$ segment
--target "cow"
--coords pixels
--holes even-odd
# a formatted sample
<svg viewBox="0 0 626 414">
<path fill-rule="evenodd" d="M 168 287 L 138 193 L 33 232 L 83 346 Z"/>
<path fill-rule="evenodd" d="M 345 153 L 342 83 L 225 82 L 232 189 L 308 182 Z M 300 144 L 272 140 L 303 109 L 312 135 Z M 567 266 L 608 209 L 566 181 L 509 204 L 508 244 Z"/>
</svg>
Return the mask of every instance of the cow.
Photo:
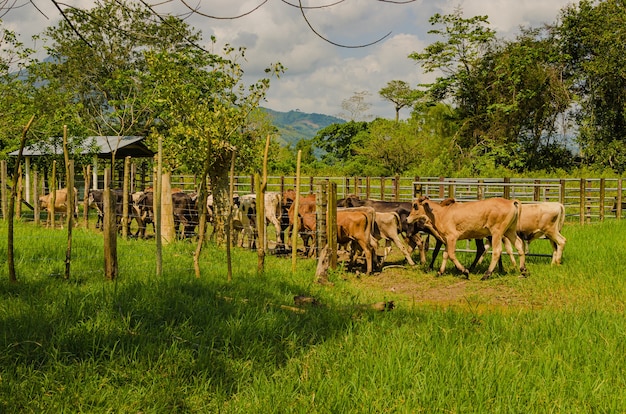
<svg viewBox="0 0 626 414">
<path fill-rule="evenodd" d="M 146 238 L 146 228 L 148 224 L 152 224 L 153 230 L 154 230 L 153 191 L 138 191 L 131 195 L 133 206 L 139 217 L 139 221 L 140 225 L 137 231 L 137 237 Z"/>
<path fill-rule="evenodd" d="M 98 189 L 91 189 L 88 193 L 88 206 L 96 209 L 97 215 L 96 228 L 102 228 L 104 217 L 104 190 Z M 115 199 L 116 204 L 115 205 L 116 223 L 120 229 L 121 220 L 123 216 L 123 190 L 119 189 L 112 189 L 111 192 Z M 133 219 L 137 221 L 139 227 L 141 227 L 139 215 L 134 205 L 132 198 L 132 194 L 128 194 L 128 213 L 129 219 L 127 225 L 128 231 L 130 234 L 130 226 Z"/>
<path fill-rule="evenodd" d="M 198 222 L 197 208 L 192 195 L 179 191 L 172 192 L 172 206 L 174 225 L 177 237 L 182 238 L 193 236 L 195 227 Z M 154 193 L 151 191 L 140 191 L 132 194 L 132 202 L 139 218 L 140 226 L 137 233 L 140 237 L 145 238 L 146 226 L 151 223 L 154 230 Z"/>
<path fill-rule="evenodd" d="M 233 244 L 244 248 L 244 239 L 247 239 L 248 243 L 248 248 L 252 249 L 256 248 L 256 233 L 257 231 L 255 218 L 256 214 L 256 195 L 252 194 L 248 194 L 239 197 L 232 216 L 233 230 Z M 241 236 L 240 242 L 239 240 L 239 236 Z"/>
<path fill-rule="evenodd" d="M 315 237 L 316 203 L 316 198 L 315 194 L 307 194 L 309 195 L 300 196 L 298 204 L 298 215 L 295 211 L 295 201 L 289 208 L 288 213 L 290 228 L 292 228 L 297 218 L 298 222 L 299 233 L 302 239 L 306 255 L 310 257 L 312 255 L 313 251 L 309 243 L 313 241 Z"/>
<path fill-rule="evenodd" d="M 63 188 L 55 191 L 55 195 L 54 210 L 55 213 L 61 213 L 64 217 L 67 213 L 67 188 Z M 40 210 L 45 211 L 49 213 L 52 211 L 51 206 L 52 197 L 52 193 L 40 196 L 38 201 Z M 74 188 L 74 218 L 78 218 L 78 192 L 76 188 Z"/>
<path fill-rule="evenodd" d="M 528 247 L 531 242 L 539 238 L 547 238 L 551 243 L 553 250 L 551 264 L 561 264 L 563 252 L 567 240 L 560 232 L 563 226 L 565 218 L 565 209 L 563 204 L 558 202 L 538 202 L 524 204 L 518 220 L 517 233 L 524 243 L 524 252 L 528 253 Z M 485 250 L 490 247 L 486 245 L 481 253 L 477 252 L 477 258 L 474 263 L 481 261 Z M 507 242 L 505 239 L 505 248 Z"/>
<path fill-rule="evenodd" d="M 433 234 L 446 245 L 441 266 L 437 274 L 442 275 L 445 271 L 448 257 L 452 260 L 458 270 L 468 279 L 469 271 L 458 260 L 455 253 L 457 241 L 467 239 L 483 239 L 491 235 L 493 244 L 492 248 L 493 252 L 491 262 L 482 280 L 490 278 L 502 252 L 502 240 L 505 236 L 518 251 L 520 263 L 520 271 L 523 276 L 527 274 L 523 242 L 517 234 L 517 226 L 522 207 L 520 201 L 501 198 L 494 198 L 464 203 L 458 203 L 453 199 L 447 199 L 438 204 L 427 197 L 420 197 L 414 201 L 411 212 L 407 219 L 407 223 L 421 222 L 430 229 Z"/>
<path fill-rule="evenodd" d="M 393 242 L 404 255 L 409 265 L 414 266 L 415 264 L 406 246 L 400 238 L 399 234 L 402 232 L 402 224 L 398 213 L 394 212 L 380 212 L 376 211 L 373 232 L 374 238 L 378 241 L 384 238 L 385 242 L 384 254 L 382 261 L 384 262 L 391 249 L 391 243 Z"/>
<path fill-rule="evenodd" d="M 364 200 L 355 195 L 350 195 L 345 198 L 337 201 L 337 207 L 355 207 L 366 206 L 374 208 L 376 212 L 394 212 L 398 214 L 402 226 L 401 233 L 403 234 L 411 252 L 417 247 L 420 257 L 420 263 L 426 264 L 426 252 L 428 249 L 428 244 L 423 241 L 419 232 L 430 234 L 429 230 L 422 226 L 420 222 L 416 222 L 411 224 L 407 223 L 407 218 L 411 212 L 412 202 L 397 202 L 377 200 L 372 200 L 368 199 Z"/>
<path fill-rule="evenodd" d="M 191 195 L 183 192 L 174 192 L 172 195 L 172 204 L 174 220 L 174 227 L 179 238 L 184 238 L 193 237 L 195 233 L 195 228 L 198 223 L 198 212 L 193 199 Z"/>
<path fill-rule="evenodd" d="M 359 208 L 345 208 L 337 209 L 337 244 L 349 244 L 351 247 L 350 262 L 353 263 L 357 247 L 364 253 L 366 264 L 366 273 L 371 274 L 376 263 L 377 253 L 376 255 L 377 242 L 373 235 L 373 229 L 376 213 L 372 207 L 361 207 Z"/>
<path fill-rule="evenodd" d="M 264 196 L 265 212 L 266 223 L 274 225 L 276 237 L 276 249 L 280 250 L 284 248 L 282 236 L 283 231 L 281 226 L 282 206 L 282 195 L 277 192 L 266 192 Z M 248 194 L 240 197 L 240 209 L 244 210 L 240 216 L 242 222 L 244 234 L 256 239 L 257 230 L 256 225 L 256 194 Z M 254 240 L 253 244 L 256 244 Z"/>
</svg>

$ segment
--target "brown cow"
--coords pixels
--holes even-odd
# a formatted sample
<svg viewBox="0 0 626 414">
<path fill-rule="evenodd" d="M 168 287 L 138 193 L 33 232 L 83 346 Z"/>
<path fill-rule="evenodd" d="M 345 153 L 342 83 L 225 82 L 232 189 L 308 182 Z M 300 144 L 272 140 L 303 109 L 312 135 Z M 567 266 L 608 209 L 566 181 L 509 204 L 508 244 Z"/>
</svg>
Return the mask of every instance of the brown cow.
<svg viewBox="0 0 626 414">
<path fill-rule="evenodd" d="M 67 213 L 67 188 L 63 188 L 55 191 L 54 213 L 61 213 L 64 217 Z M 38 201 L 40 209 L 49 213 L 52 209 L 50 208 L 51 204 L 52 197 L 52 193 L 40 196 Z M 74 217 L 76 218 L 78 215 L 78 192 L 76 188 L 74 188 Z"/>
<path fill-rule="evenodd" d="M 385 248 L 382 262 L 384 262 L 391 249 L 391 242 L 393 242 L 404 255 L 410 265 L 414 267 L 415 263 L 412 259 L 411 255 L 406 246 L 400 238 L 399 234 L 402 232 L 402 224 L 399 215 L 395 212 L 380 212 L 376 211 L 373 233 L 374 238 L 378 241 L 384 238 L 385 242 Z"/>
<path fill-rule="evenodd" d="M 408 202 L 385 201 L 381 200 L 363 199 L 356 195 L 349 195 L 345 198 L 337 201 L 337 207 L 356 207 L 365 206 L 374 208 L 376 212 L 393 212 L 397 213 L 400 219 L 401 227 L 400 232 L 404 237 L 410 252 L 417 248 L 420 255 L 420 263 L 426 264 L 426 252 L 428 249 L 428 242 L 424 242 L 420 236 L 420 232 L 427 233 L 427 238 L 429 234 L 428 229 L 423 227 L 420 223 L 416 222 L 409 225 L 406 220 L 411 211 L 412 203 Z"/>
<path fill-rule="evenodd" d="M 354 259 L 356 246 L 365 254 L 366 266 L 366 273 L 369 274 L 373 271 L 376 255 L 377 242 L 372 233 L 376 214 L 373 208 L 367 207 L 361 207 L 357 208 L 337 209 L 337 242 L 340 244 L 349 244 L 352 246 L 351 253 L 351 263 Z"/>
<path fill-rule="evenodd" d="M 410 223 L 421 221 L 432 230 L 436 237 L 446 244 L 442 262 L 439 272 L 440 275 L 444 273 L 448 256 L 459 270 L 468 278 L 469 272 L 458 260 L 455 253 L 457 241 L 467 239 L 480 239 L 491 236 L 493 244 L 492 248 L 493 252 L 491 262 L 487 271 L 482 279 L 489 279 L 502 253 L 502 240 L 505 236 L 517 249 L 520 261 L 520 270 L 523 275 L 527 273 L 525 265 L 525 257 L 522 240 L 518 236 L 516 231 L 522 203 L 516 200 L 509 200 L 502 198 L 496 198 L 464 203 L 456 203 L 454 199 L 447 199 L 440 203 L 435 202 L 423 196 L 414 201 L 412 210 L 407 220 Z"/>
<path fill-rule="evenodd" d="M 315 202 L 316 197 L 315 194 L 307 194 L 299 197 L 298 204 L 298 214 L 295 213 L 295 201 L 289 208 L 288 213 L 290 228 L 293 228 L 297 216 L 298 218 L 298 231 L 303 241 L 305 252 L 308 256 L 311 256 L 313 252 L 309 243 L 315 240 L 316 203 Z"/>
<path fill-rule="evenodd" d="M 530 242 L 542 237 L 549 239 L 553 248 L 553 251 L 551 264 L 561 264 L 564 247 L 567 240 L 560 232 L 563 226 L 565 217 L 565 209 L 562 203 L 556 202 L 538 202 L 532 203 L 524 204 L 518 220 L 517 233 L 524 243 L 525 251 L 527 253 Z M 481 260 L 485 253 L 482 254 L 478 262 Z M 485 249 L 489 248 L 488 244 Z"/>
</svg>

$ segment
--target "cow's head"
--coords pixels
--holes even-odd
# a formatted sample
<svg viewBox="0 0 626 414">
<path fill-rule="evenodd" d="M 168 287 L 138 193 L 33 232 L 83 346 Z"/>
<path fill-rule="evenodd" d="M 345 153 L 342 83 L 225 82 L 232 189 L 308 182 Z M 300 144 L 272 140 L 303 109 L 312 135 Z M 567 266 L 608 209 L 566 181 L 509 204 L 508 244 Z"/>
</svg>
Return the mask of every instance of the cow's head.
<svg viewBox="0 0 626 414">
<path fill-rule="evenodd" d="M 40 196 L 38 201 L 39 205 L 39 208 L 42 210 L 47 209 L 48 205 L 48 201 L 49 197 L 47 196 Z"/>
<path fill-rule="evenodd" d="M 422 224 L 429 219 L 427 211 L 430 211 L 429 198 L 425 196 L 421 196 L 414 200 L 412 204 L 411 212 L 407 218 L 407 223 L 418 223 Z"/>
</svg>

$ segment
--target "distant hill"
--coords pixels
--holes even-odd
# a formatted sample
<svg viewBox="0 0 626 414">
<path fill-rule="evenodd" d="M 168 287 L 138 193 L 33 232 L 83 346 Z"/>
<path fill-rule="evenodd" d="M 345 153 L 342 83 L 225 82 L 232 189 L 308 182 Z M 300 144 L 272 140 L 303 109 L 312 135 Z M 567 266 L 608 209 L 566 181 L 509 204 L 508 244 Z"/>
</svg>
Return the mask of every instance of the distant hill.
<svg viewBox="0 0 626 414">
<path fill-rule="evenodd" d="M 327 115 L 312 113 L 308 113 L 297 111 L 281 112 L 263 108 L 272 118 L 273 123 L 278 129 L 280 135 L 278 139 L 280 146 L 286 146 L 290 145 L 293 147 L 299 141 L 303 139 L 310 139 L 314 137 L 319 130 L 335 123 L 345 123 L 345 121 L 339 118 Z"/>
</svg>

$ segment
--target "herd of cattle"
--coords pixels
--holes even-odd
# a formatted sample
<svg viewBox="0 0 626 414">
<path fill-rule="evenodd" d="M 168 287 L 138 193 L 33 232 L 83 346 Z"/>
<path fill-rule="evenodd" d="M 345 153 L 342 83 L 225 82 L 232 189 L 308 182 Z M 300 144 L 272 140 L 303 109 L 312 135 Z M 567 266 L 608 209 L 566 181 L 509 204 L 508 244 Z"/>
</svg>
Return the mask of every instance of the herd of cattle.
<svg viewBox="0 0 626 414">
<path fill-rule="evenodd" d="M 350 265 L 355 264 L 358 257 L 364 259 L 367 274 L 376 271 L 383 263 L 394 244 L 404 256 L 409 265 L 415 265 L 411 254 L 417 249 L 421 265 L 427 262 L 428 241 L 432 235 L 437 242 L 428 268 L 432 268 L 441 246 L 445 246 L 439 274 L 444 274 L 448 258 L 465 277 L 482 259 L 490 244 L 492 251 L 491 261 L 483 279 L 489 278 L 499 261 L 504 246 L 513 264 L 517 265 L 513 252 L 513 245 L 518 254 L 520 272 L 526 275 L 525 256 L 530 242 L 541 237 L 549 239 L 553 247 L 552 264 L 560 264 L 566 240 L 561 233 L 565 217 L 564 205 L 556 202 L 521 203 L 516 200 L 497 198 L 466 202 L 449 199 L 438 202 L 423 196 L 411 202 L 396 202 L 365 199 L 352 195 L 337 201 L 337 243 L 350 253 Z M 274 227 L 276 251 L 288 251 L 289 234 L 296 221 L 306 254 L 310 257 L 316 233 L 316 209 L 315 194 L 300 195 L 297 215 L 295 209 L 295 191 L 291 189 L 284 192 L 266 192 L 264 197 L 266 222 Z M 256 237 L 256 194 L 235 197 L 233 201 L 233 243 L 242 247 L 246 238 L 250 248 L 254 248 Z M 198 196 L 172 189 L 172 204 L 176 231 L 180 238 L 194 236 L 198 221 Z M 148 224 L 154 226 L 153 192 L 149 189 L 128 195 L 129 232 L 131 219 L 137 222 L 136 236 L 144 238 Z M 475 240 L 477 248 L 476 258 L 468 269 L 460 263 L 455 253 L 458 240 Z M 104 222 L 103 190 L 89 190 L 87 203 L 98 212 L 97 228 Z M 67 205 L 67 190 L 56 190 L 55 212 L 65 213 Z M 118 227 L 121 222 L 124 198 L 121 190 L 113 190 L 116 198 L 116 212 Z M 47 210 L 51 202 L 49 194 L 39 198 L 41 211 Z M 207 201 L 207 220 L 211 223 L 213 216 L 213 200 L 210 196 Z M 382 255 L 378 255 L 381 240 L 385 240 Z M 78 199 L 75 191 L 76 209 L 74 213 L 78 214 Z"/>
</svg>

